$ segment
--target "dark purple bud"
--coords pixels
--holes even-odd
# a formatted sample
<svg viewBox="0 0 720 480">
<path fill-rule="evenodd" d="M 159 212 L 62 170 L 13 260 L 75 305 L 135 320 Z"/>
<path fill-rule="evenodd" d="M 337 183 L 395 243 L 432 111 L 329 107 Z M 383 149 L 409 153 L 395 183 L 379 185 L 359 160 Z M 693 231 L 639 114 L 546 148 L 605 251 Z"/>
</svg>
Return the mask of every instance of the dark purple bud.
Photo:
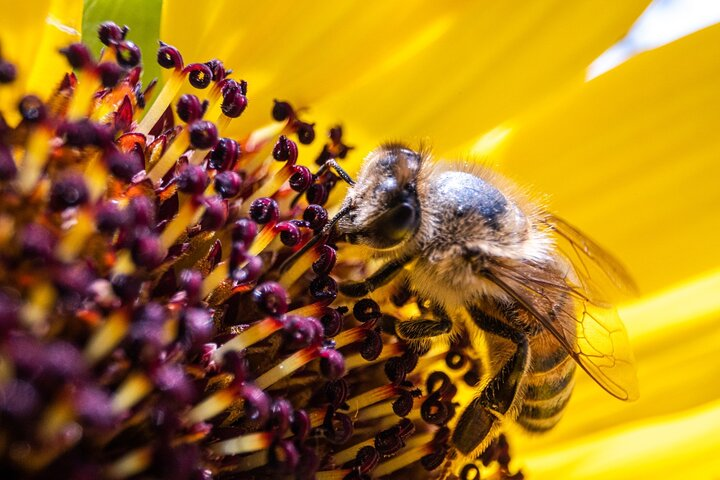
<svg viewBox="0 0 720 480">
<path fill-rule="evenodd" d="M 328 214 L 326 209 L 319 205 L 314 204 L 310 204 L 305 210 L 303 214 L 303 219 L 308 222 L 311 228 L 316 231 L 322 229 L 326 224 L 328 220 Z"/>
<path fill-rule="evenodd" d="M 124 40 L 126 34 L 128 30 L 128 27 L 121 28 L 113 22 L 108 21 L 100 24 L 98 28 L 98 37 L 103 44 L 107 46 Z"/>
<path fill-rule="evenodd" d="M 336 336 L 342 330 L 343 324 L 343 318 L 342 314 L 335 309 L 327 309 L 325 314 L 321 317 L 320 316 L 320 321 L 323 326 L 324 332 L 324 336 L 330 338 Z"/>
<path fill-rule="evenodd" d="M 221 110 L 223 114 L 230 118 L 237 118 L 243 113 L 247 106 L 248 102 L 247 97 L 242 92 L 239 86 L 235 82 L 231 82 L 222 88 L 223 99 L 221 105 Z"/>
<path fill-rule="evenodd" d="M 210 149 L 218 142 L 218 134 L 217 127 L 212 122 L 205 120 L 199 120 L 190 125 L 189 130 L 190 142 L 194 148 L 203 149 Z"/>
<path fill-rule="evenodd" d="M 16 79 L 17 75 L 17 70 L 14 64 L 11 63 L 4 60 L 0 60 L 0 84 L 7 84 L 11 83 Z"/>
<path fill-rule="evenodd" d="M 246 418 L 251 421 L 258 424 L 264 424 L 268 419 L 270 415 L 271 398 L 262 390 L 251 383 L 244 383 L 240 391 L 240 396 L 245 400 L 245 406 Z"/>
<path fill-rule="evenodd" d="M 152 377 L 154 383 L 158 390 L 163 393 L 173 401 L 182 404 L 187 404 L 191 403 L 196 395 L 190 379 L 186 374 L 181 366 L 173 363 L 166 363 L 154 371 Z"/>
<path fill-rule="evenodd" d="M 127 153 L 123 153 L 119 151 L 113 151 L 107 155 L 106 161 L 110 171 L 115 177 L 126 182 L 130 182 L 135 176 L 145 168 L 144 159 L 139 154 L 134 151 Z"/>
<path fill-rule="evenodd" d="M 353 433 L 353 423 L 350 417 L 343 413 L 335 411 L 329 407 L 323 423 L 325 431 L 326 438 L 331 444 L 338 445 L 342 445 L 350 439 Z"/>
<path fill-rule="evenodd" d="M 242 186 L 242 177 L 234 171 L 228 170 L 229 171 L 224 171 L 217 174 L 214 180 L 214 186 L 216 191 L 224 198 L 231 198 L 238 195 Z"/>
<path fill-rule="evenodd" d="M 74 147 L 83 147 L 97 143 L 97 130 L 95 124 L 89 120 L 84 119 L 76 122 L 67 122 L 58 129 L 58 133 L 64 137 L 65 143 L 67 146 Z"/>
<path fill-rule="evenodd" d="M 449 390 L 452 385 L 452 382 L 447 374 L 441 371 L 433 371 L 428 377 L 426 381 L 426 389 L 428 394 L 439 393 L 437 394 L 443 395 Z"/>
<path fill-rule="evenodd" d="M 466 363 L 466 358 L 463 353 L 459 350 L 455 349 L 451 349 L 446 355 L 445 360 L 446 364 L 450 369 L 455 370 L 461 369 Z"/>
<path fill-rule="evenodd" d="M 64 55 L 73 69 L 80 70 L 90 67 L 95 64 L 88 47 L 81 43 L 73 43 L 67 47 L 60 49 L 60 53 Z"/>
<path fill-rule="evenodd" d="M 0 291 L 0 335 L 1 335 L 8 330 L 15 327 L 17 325 L 18 315 L 20 308 L 20 304 L 18 300 Z"/>
<path fill-rule="evenodd" d="M 220 138 L 219 140 L 211 152 L 209 158 L 209 167 L 218 170 L 224 170 L 232 168 L 242 153 L 239 143 L 234 140 L 227 138 Z"/>
<path fill-rule="evenodd" d="M 338 291 L 336 282 L 331 276 L 318 276 L 310 283 L 309 290 L 314 299 L 322 301 L 331 301 L 335 299 Z"/>
<path fill-rule="evenodd" d="M 286 137 L 285 135 L 281 135 L 273 148 L 272 155 L 275 160 L 289 163 L 290 165 L 294 165 L 298 157 L 298 148 L 296 143 Z"/>
<path fill-rule="evenodd" d="M 337 409 L 343 406 L 349 395 L 349 387 L 347 381 L 342 378 L 336 380 L 332 380 L 326 383 L 325 388 L 325 398 L 330 405 L 335 409 Z"/>
<path fill-rule="evenodd" d="M 277 121 L 283 121 L 294 115 L 293 109 L 289 103 L 282 101 L 274 100 L 274 105 L 272 110 L 272 114 L 273 118 Z"/>
<path fill-rule="evenodd" d="M 45 227 L 36 223 L 31 223 L 24 227 L 20 235 L 20 243 L 23 255 L 30 257 L 37 257 L 47 259 L 51 259 L 56 243 L 56 239 L 53 233 Z"/>
<path fill-rule="evenodd" d="M 365 339 L 364 339 L 360 347 L 360 353 L 362 358 L 368 361 L 372 361 L 378 358 L 383 348 L 382 338 L 378 332 L 374 330 L 367 330 Z"/>
<path fill-rule="evenodd" d="M 132 42 L 127 40 L 123 40 L 115 45 L 117 61 L 119 65 L 125 68 L 132 68 L 138 65 L 141 59 L 141 51 L 139 47 Z"/>
<path fill-rule="evenodd" d="M 327 200 L 329 195 L 327 187 L 325 185 L 316 183 L 311 185 L 307 190 L 306 197 L 309 203 L 318 205 L 322 206 Z"/>
<path fill-rule="evenodd" d="M 25 420 L 35 416 L 40 407 L 41 398 L 34 386 L 30 383 L 21 380 L 13 379 L 8 379 L 10 380 L 0 386 L 0 416 L 12 418 L 18 420 Z"/>
<path fill-rule="evenodd" d="M 276 221 L 279 216 L 279 208 L 277 203 L 275 200 L 268 198 L 258 198 L 252 202 L 249 211 L 250 216 L 256 223 L 265 224 Z"/>
<path fill-rule="evenodd" d="M 319 254 L 319 258 L 312 264 L 312 268 L 315 273 L 319 275 L 327 275 L 334 268 L 336 261 L 336 250 L 327 245 L 322 245 L 316 248 Z"/>
<path fill-rule="evenodd" d="M 265 313 L 271 315 L 282 315 L 286 313 L 288 308 L 288 298 L 287 293 L 283 287 L 277 282 L 264 282 L 253 289 L 253 299 L 261 310 Z"/>
<path fill-rule="evenodd" d="M 439 393 L 436 392 L 429 395 L 421 405 L 421 416 L 425 422 L 434 425 L 443 425 L 450 419 L 449 415 L 450 411 L 446 402 L 442 400 Z"/>
<path fill-rule="evenodd" d="M 305 410 L 299 409 L 294 411 L 291 417 L 291 430 L 298 442 L 303 442 L 309 434 L 312 428 L 311 422 L 308 414 Z"/>
<path fill-rule="evenodd" d="M 446 448 L 440 448 L 438 450 L 426 455 L 421 458 L 420 462 L 424 469 L 428 471 L 432 471 L 438 468 L 445 460 L 447 453 Z"/>
<path fill-rule="evenodd" d="M 56 271 L 54 278 L 56 285 L 63 295 L 75 295 L 80 297 L 84 297 L 88 294 L 90 286 L 96 278 L 96 276 L 85 262 L 80 262 L 68 265 L 65 265 Z"/>
<path fill-rule="evenodd" d="M 9 147 L 3 144 L 0 144 L 0 181 L 4 181 L 11 180 L 15 178 L 17 174 L 17 167 L 13 158 L 12 153 Z"/>
<path fill-rule="evenodd" d="M 284 348 L 289 351 L 293 351 L 319 344 L 322 339 L 323 330 L 321 324 L 316 319 L 309 317 L 303 317 L 292 315 L 288 315 L 284 317 Z"/>
<path fill-rule="evenodd" d="M 409 414 L 412 409 L 413 405 L 413 397 L 411 393 L 402 389 L 398 398 L 394 401 L 392 405 L 393 411 L 397 416 L 401 417 L 405 417 Z"/>
<path fill-rule="evenodd" d="M 353 308 L 353 314 L 358 321 L 362 323 L 379 319 L 382 315 L 379 305 L 373 300 L 369 298 L 365 298 L 356 302 Z"/>
<path fill-rule="evenodd" d="M 87 374 L 87 365 L 81 352 L 72 344 L 62 341 L 55 341 L 42 346 L 43 353 L 42 357 L 34 360 L 40 363 L 41 375 L 44 380 L 56 380 L 60 383 L 80 380 Z"/>
<path fill-rule="evenodd" d="M 46 108 L 42 101 L 36 95 L 27 95 L 20 100 L 19 105 L 19 112 L 24 121 L 31 123 L 38 123 L 43 121 L 46 119 L 47 113 Z"/>
<path fill-rule="evenodd" d="M 148 269 L 152 269 L 160 265 L 167 255 L 167 251 L 163 246 L 160 237 L 148 232 L 139 236 L 134 242 L 131 251 L 133 261 L 138 266 Z"/>
<path fill-rule="evenodd" d="M 232 231 L 232 238 L 233 242 L 240 242 L 245 249 L 249 248 L 257 234 L 257 224 L 249 219 L 243 218 L 234 223 Z"/>
<path fill-rule="evenodd" d="M 280 239 L 283 244 L 290 247 L 297 245 L 299 242 L 301 237 L 299 228 L 291 222 L 280 222 L 274 227 L 276 232 L 280 232 Z"/>
<path fill-rule="evenodd" d="M 315 138 L 314 122 L 313 124 L 302 122 L 298 122 L 297 131 L 298 140 L 302 144 L 307 145 L 313 142 Z"/>
<path fill-rule="evenodd" d="M 157 55 L 157 62 L 162 68 L 180 70 L 184 67 L 183 59 L 179 51 L 173 46 L 160 42 L 160 46 Z"/>
<path fill-rule="evenodd" d="M 116 62 L 103 62 L 97 66 L 96 70 L 101 80 L 103 87 L 108 88 L 112 88 L 116 86 L 120 80 L 124 72 L 122 68 Z"/>
<path fill-rule="evenodd" d="M 155 227 L 156 211 L 155 204 L 146 196 L 136 196 L 131 199 L 128 209 L 130 214 L 130 222 L 137 227 Z"/>
<path fill-rule="evenodd" d="M 293 173 L 289 180 L 289 184 L 292 189 L 298 192 L 302 192 L 306 190 L 312 183 L 314 179 L 312 174 L 309 168 L 305 166 L 301 165 L 293 165 Z"/>
<path fill-rule="evenodd" d="M 184 94 L 179 99 L 176 106 L 176 111 L 179 118 L 184 122 L 188 124 L 200 119 L 204 112 L 202 103 L 197 96 L 190 94 Z"/>
<path fill-rule="evenodd" d="M 122 299 L 124 303 L 130 303 L 138 297 L 142 284 L 142 280 L 136 276 L 126 275 L 115 275 L 111 280 L 112 287 L 116 295 Z"/>
<path fill-rule="evenodd" d="M 202 167 L 195 165 L 188 165 L 178 174 L 176 181 L 179 190 L 184 193 L 193 194 L 202 194 L 205 190 L 209 181 L 208 177 L 205 171 Z"/>
<path fill-rule="evenodd" d="M 167 313 L 161 305 L 155 302 L 150 302 L 135 311 L 128 335 L 128 339 L 131 345 L 139 354 L 146 355 L 149 359 L 154 360 L 164 345 L 166 334 L 164 324 Z"/>
<path fill-rule="evenodd" d="M 107 393 L 100 389 L 93 386 L 84 386 L 75 392 L 73 400 L 74 408 L 80 422 L 85 425 L 96 428 L 110 428 L 115 424 L 116 416 L 113 411 L 111 398 Z"/>
<path fill-rule="evenodd" d="M 188 78 L 191 85 L 196 88 L 201 89 L 207 88 L 210 84 L 212 80 L 212 71 L 206 64 L 193 63 L 184 68 L 184 72 L 188 74 Z"/>
<path fill-rule="evenodd" d="M 405 442 L 399 434 L 399 429 L 397 425 L 388 429 L 379 432 L 374 438 L 374 446 L 381 455 L 385 457 L 392 456 L 405 446 Z"/>
<path fill-rule="evenodd" d="M 183 344 L 192 349 L 198 348 L 209 341 L 213 334 L 214 330 L 213 319 L 207 308 L 188 308 L 183 311 L 181 317 L 179 336 L 182 340 Z"/>
<path fill-rule="evenodd" d="M 224 226 L 228 217 L 228 205 L 223 199 L 217 196 L 215 196 L 204 199 L 205 211 L 201 220 L 201 227 L 205 230 L 218 230 Z"/>
<path fill-rule="evenodd" d="M 320 365 L 321 371 L 325 377 L 331 380 L 339 378 L 345 373 L 345 365 L 344 358 L 341 353 L 334 349 L 330 348 L 323 348 L 320 353 Z"/>
<path fill-rule="evenodd" d="M 399 357 L 392 357 L 386 361 L 384 367 L 384 371 L 389 381 L 395 385 L 398 385 L 404 382 L 407 373 L 403 364 L 403 363 Z"/>
<path fill-rule="evenodd" d="M 202 290 L 203 277 L 199 271 L 190 269 L 185 269 L 180 272 L 178 285 L 180 289 L 185 291 L 188 299 L 188 303 L 194 304 L 200 301 L 200 297 Z"/>
<path fill-rule="evenodd" d="M 280 440 L 269 450 L 269 463 L 283 472 L 292 472 L 297 466 L 300 460 L 298 452 L 294 444 L 288 440 Z"/>
<path fill-rule="evenodd" d="M 355 459 L 355 464 L 361 473 L 366 474 L 371 472 L 378 464 L 381 458 L 379 453 L 375 447 L 370 445 L 367 445 L 358 450 Z"/>
<path fill-rule="evenodd" d="M 272 430 L 281 438 L 288 430 L 290 426 L 290 421 L 293 410 L 292 404 L 287 400 L 283 398 L 279 398 L 271 404 L 269 427 Z"/>
</svg>

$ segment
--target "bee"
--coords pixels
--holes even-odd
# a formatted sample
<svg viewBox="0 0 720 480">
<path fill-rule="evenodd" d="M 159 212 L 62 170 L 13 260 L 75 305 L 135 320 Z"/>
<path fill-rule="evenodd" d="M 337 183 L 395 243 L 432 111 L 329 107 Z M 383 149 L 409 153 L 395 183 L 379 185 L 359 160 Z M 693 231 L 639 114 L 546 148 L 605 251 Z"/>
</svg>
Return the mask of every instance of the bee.
<svg viewBox="0 0 720 480">
<path fill-rule="evenodd" d="M 629 340 L 608 291 L 631 290 L 634 284 L 620 264 L 611 256 L 569 224 L 528 200 L 523 193 L 493 172 L 475 164 L 432 160 L 430 154 L 392 143 L 380 147 L 367 155 L 355 182 L 332 160 L 325 167 L 334 169 L 351 185 L 340 209 L 327 228 L 341 241 L 368 246 L 382 265 L 364 281 L 344 283 L 339 288 L 346 296 L 361 297 L 392 281 L 403 281 L 409 290 L 430 305 L 431 317 L 423 316 L 396 323 L 396 334 L 409 342 L 425 342 L 457 332 L 464 323 L 483 332 L 491 357 L 497 365 L 474 397 L 462 410 L 451 437 L 452 446 L 464 457 L 479 454 L 499 433 L 501 422 L 513 421 L 530 432 L 544 432 L 557 425 L 570 397 L 577 365 L 610 394 L 624 401 L 638 398 L 638 387 Z"/>
</svg>

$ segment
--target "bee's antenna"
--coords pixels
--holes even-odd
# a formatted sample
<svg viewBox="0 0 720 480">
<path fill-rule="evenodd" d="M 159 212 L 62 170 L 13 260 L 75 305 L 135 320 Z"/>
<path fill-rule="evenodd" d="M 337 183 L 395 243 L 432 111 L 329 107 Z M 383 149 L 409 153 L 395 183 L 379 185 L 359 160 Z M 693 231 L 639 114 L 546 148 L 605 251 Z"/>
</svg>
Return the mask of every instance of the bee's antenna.
<svg viewBox="0 0 720 480">
<path fill-rule="evenodd" d="M 347 183 L 352 187 L 356 184 L 356 183 L 344 169 L 333 159 L 329 159 L 318 169 L 317 176 L 321 175 L 331 168 Z"/>
<path fill-rule="evenodd" d="M 349 205 L 344 207 L 339 211 L 335 215 L 323 228 L 323 229 L 312 238 L 308 242 L 295 252 L 283 262 L 279 269 L 282 274 L 293 265 L 297 260 L 301 256 L 315 246 L 319 241 L 328 237 L 338 221 L 350 211 L 351 207 Z"/>
</svg>

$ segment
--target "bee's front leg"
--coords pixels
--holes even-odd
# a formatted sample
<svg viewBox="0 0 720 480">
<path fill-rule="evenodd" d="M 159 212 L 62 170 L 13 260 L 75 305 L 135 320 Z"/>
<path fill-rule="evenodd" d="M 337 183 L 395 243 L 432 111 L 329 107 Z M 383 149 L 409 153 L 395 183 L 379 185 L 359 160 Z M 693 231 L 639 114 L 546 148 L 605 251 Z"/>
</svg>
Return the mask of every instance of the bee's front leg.
<svg viewBox="0 0 720 480">
<path fill-rule="evenodd" d="M 465 455 L 479 453 L 480 447 L 485 448 L 491 439 L 497 435 L 499 427 L 499 421 L 515 406 L 522 394 L 522 380 L 528 368 L 530 359 L 529 343 L 526 333 L 514 329 L 503 322 L 484 313 L 479 308 L 470 308 L 469 313 L 478 327 L 487 332 L 510 340 L 516 344 L 516 350 L 507 362 L 503 365 L 478 396 L 474 398 L 461 415 L 452 436 L 452 442 L 459 452 Z"/>
<path fill-rule="evenodd" d="M 339 289 L 345 295 L 351 297 L 362 297 L 367 295 L 390 281 L 402 270 L 404 266 L 412 260 L 412 256 L 399 259 L 387 262 L 374 273 L 362 282 L 347 282 L 340 284 Z"/>
</svg>

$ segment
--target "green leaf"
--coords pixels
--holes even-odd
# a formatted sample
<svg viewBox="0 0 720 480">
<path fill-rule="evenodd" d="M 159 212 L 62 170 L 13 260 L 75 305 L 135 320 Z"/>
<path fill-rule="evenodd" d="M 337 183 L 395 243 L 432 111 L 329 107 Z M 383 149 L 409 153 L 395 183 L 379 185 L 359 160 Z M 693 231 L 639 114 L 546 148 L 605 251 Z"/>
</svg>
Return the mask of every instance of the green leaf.
<svg viewBox="0 0 720 480">
<path fill-rule="evenodd" d="M 120 26 L 127 25 L 130 29 L 127 39 L 139 46 L 142 52 L 143 76 L 143 83 L 146 84 L 155 77 L 159 79 L 160 69 L 156 61 L 156 54 L 160 37 L 160 28 L 162 5 L 162 0 L 85 0 L 84 5 L 82 23 L 82 41 L 87 44 L 97 56 L 103 46 L 98 38 L 97 29 L 100 24 L 105 21 L 113 21 Z"/>
</svg>

